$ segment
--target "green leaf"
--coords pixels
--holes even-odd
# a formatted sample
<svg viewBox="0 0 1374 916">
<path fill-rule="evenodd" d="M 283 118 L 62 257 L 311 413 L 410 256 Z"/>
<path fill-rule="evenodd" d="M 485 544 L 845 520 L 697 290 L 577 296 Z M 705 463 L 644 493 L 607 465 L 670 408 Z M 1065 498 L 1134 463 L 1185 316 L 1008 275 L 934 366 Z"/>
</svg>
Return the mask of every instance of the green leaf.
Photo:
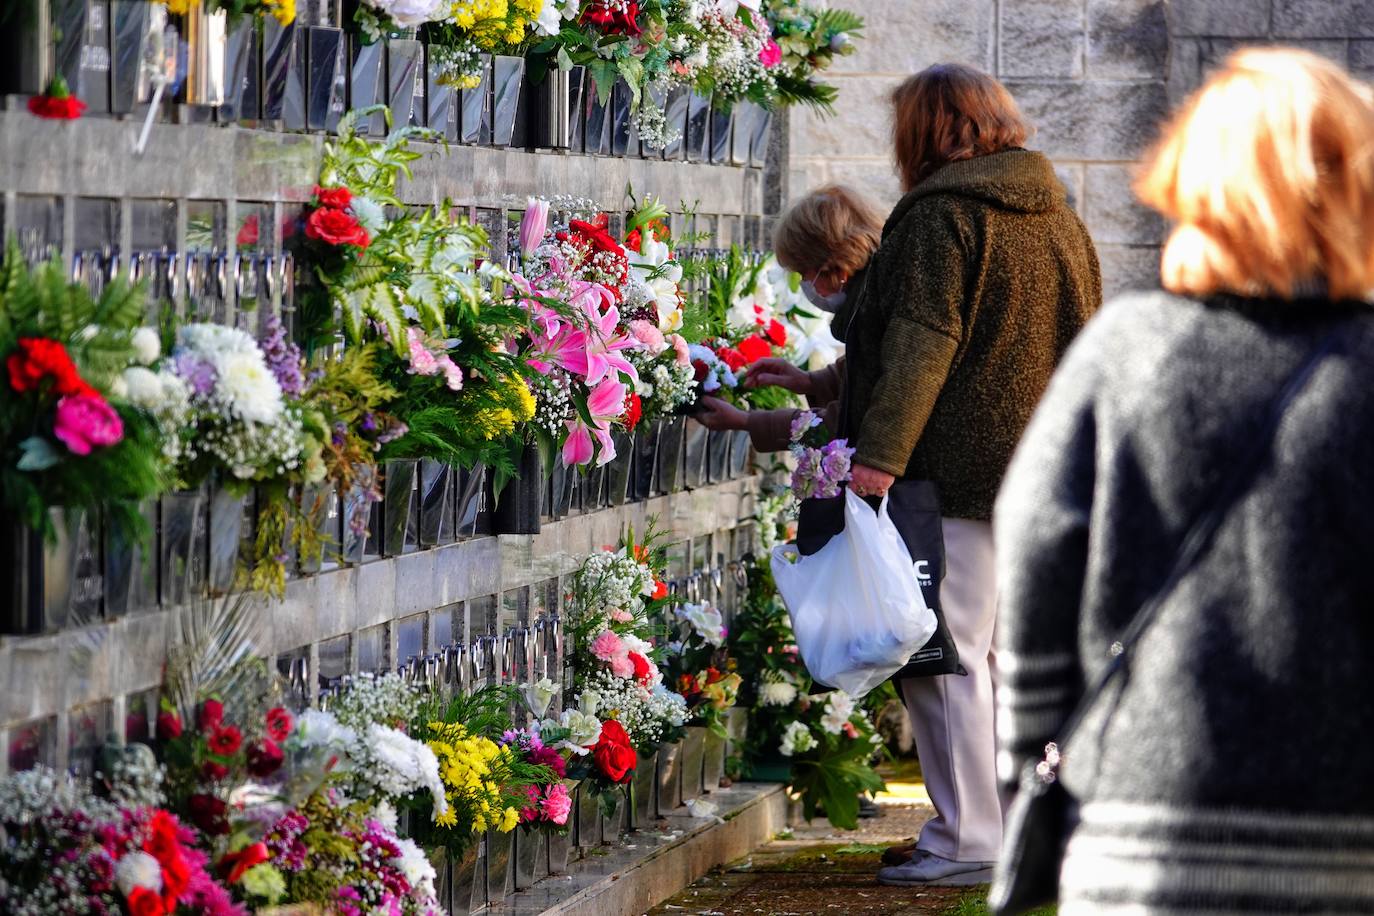
<svg viewBox="0 0 1374 916">
<path fill-rule="evenodd" d="M 57 465 L 62 458 L 48 441 L 37 436 L 32 436 L 19 443 L 19 448 L 23 454 L 15 466 L 22 471 L 42 471 Z"/>
</svg>

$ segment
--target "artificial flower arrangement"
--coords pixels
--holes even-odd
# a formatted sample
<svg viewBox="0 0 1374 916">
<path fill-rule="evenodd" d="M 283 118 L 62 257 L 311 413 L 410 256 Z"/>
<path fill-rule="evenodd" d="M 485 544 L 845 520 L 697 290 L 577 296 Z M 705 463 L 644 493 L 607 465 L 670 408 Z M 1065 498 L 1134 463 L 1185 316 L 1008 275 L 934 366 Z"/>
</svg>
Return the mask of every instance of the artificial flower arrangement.
<svg viewBox="0 0 1374 916">
<path fill-rule="evenodd" d="M 95 299 L 82 285 L 69 282 L 56 260 L 29 269 L 12 243 L 0 264 L 0 354 L 5 364 L 5 394 L 0 400 L 0 505 L 22 524 L 50 538 L 56 534 L 49 507 L 74 512 L 103 509 L 111 523 L 130 533 L 146 530 L 137 504 L 165 489 L 166 471 L 155 419 L 141 408 L 123 381 L 125 369 L 157 361 L 162 346 L 157 331 L 142 326 L 145 303 L 142 289 L 117 278 Z"/>
<path fill-rule="evenodd" d="M 647 755 L 679 735 L 688 718 L 686 700 L 663 683 L 664 676 L 656 660 L 660 653 L 651 640 L 653 623 L 675 602 L 662 580 L 666 556 L 652 536 L 637 544 L 631 532 L 622 548 L 593 553 L 573 577 L 568 625 L 578 677 L 575 709 L 582 715 L 601 718 L 601 733 L 593 751 L 593 786 L 601 793 L 630 781 L 637 762 L 636 753 Z M 612 794 L 601 802 L 613 810 L 617 797 Z"/>
<path fill-rule="evenodd" d="M 804 818 L 811 819 L 820 811 L 838 828 L 856 828 L 860 793 L 883 791 L 885 784 L 870 762 L 882 750 L 881 739 L 869 718 L 844 691 L 826 691 L 813 683 L 799 655 L 788 616 L 766 564 L 748 566 L 748 586 L 744 604 L 736 617 L 728 645 L 742 679 L 741 693 L 748 706 L 750 727 L 738 760 L 732 762 L 733 770 L 747 772 L 757 765 L 775 761 L 790 764 L 789 790 L 802 799 Z"/>
<path fill-rule="evenodd" d="M 666 644 L 667 666 L 678 692 L 685 698 L 691 717 L 689 724 L 705 726 L 721 737 L 726 737 L 725 712 L 735 704 L 741 683 L 736 660 L 730 656 L 726 647 L 728 632 L 720 610 L 708 604 L 687 604 L 676 606 L 670 632 L 671 640 Z"/>
<path fill-rule="evenodd" d="M 74 120 L 80 118 L 87 108 L 87 104 L 72 94 L 68 85 L 61 73 L 57 71 L 48 83 L 43 93 L 31 97 L 27 103 L 28 111 L 38 117 L 50 120 Z"/>
</svg>

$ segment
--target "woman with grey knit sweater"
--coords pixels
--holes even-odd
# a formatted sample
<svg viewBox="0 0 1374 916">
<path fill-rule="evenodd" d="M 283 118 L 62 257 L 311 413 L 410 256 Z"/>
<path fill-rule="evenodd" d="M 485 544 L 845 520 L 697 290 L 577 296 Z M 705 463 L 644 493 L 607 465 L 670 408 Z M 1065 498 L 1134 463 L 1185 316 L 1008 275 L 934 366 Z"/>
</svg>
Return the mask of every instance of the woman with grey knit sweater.
<svg viewBox="0 0 1374 916">
<path fill-rule="evenodd" d="M 1138 182 L 1141 198 L 1176 225 L 1161 258 L 1164 293 L 1126 297 L 1105 307 L 1073 344 L 1019 446 L 995 508 L 1000 598 L 997 659 L 1004 676 L 998 695 L 999 776 L 1009 782 L 1055 738 L 1085 690 L 1107 667 L 1129 622 L 1158 591 L 1158 613 L 1127 653 L 1125 666 L 1062 751 L 1061 782 L 1080 806 L 1061 869 L 1061 913 L 1374 913 L 1374 395 L 1374 92 L 1325 59 L 1292 50 L 1247 50 L 1234 56 L 1173 121 Z M 1163 584 L 1202 508 L 1253 460 L 1259 462 L 1194 562 L 1165 590 Z M 1275 428 L 1265 428 L 1286 383 L 1315 358 Z"/>
</svg>

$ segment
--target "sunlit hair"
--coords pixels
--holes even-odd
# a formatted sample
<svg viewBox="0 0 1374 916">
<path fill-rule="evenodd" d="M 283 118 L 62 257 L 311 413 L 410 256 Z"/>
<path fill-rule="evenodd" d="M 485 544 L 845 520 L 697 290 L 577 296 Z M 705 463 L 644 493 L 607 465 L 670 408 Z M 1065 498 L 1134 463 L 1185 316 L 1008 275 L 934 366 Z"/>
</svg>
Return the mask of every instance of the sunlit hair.
<svg viewBox="0 0 1374 916">
<path fill-rule="evenodd" d="M 783 267 L 809 277 L 814 273 L 817 280 L 825 279 L 833 286 L 838 286 L 865 266 L 880 244 L 883 220 L 877 207 L 860 192 L 842 185 L 828 185 L 810 192 L 790 207 L 780 218 L 774 230 L 774 248 L 778 261 Z"/>
<path fill-rule="evenodd" d="M 1163 286 L 1179 294 L 1201 296 L 1220 292 L 1293 298 L 1323 281 L 1332 299 L 1366 299 L 1374 290 L 1374 92 L 1331 62 L 1307 52 L 1287 49 L 1252 49 L 1235 53 L 1171 121 L 1136 182 L 1139 198 L 1177 224 L 1164 249 L 1161 268 Z"/>
<path fill-rule="evenodd" d="M 906 79 L 893 90 L 894 123 L 893 134 L 897 170 L 904 189 L 908 191 L 945 164 L 1022 146 L 1032 133 L 1008 90 L 994 78 L 974 68 L 958 64 L 936 64 Z"/>
</svg>

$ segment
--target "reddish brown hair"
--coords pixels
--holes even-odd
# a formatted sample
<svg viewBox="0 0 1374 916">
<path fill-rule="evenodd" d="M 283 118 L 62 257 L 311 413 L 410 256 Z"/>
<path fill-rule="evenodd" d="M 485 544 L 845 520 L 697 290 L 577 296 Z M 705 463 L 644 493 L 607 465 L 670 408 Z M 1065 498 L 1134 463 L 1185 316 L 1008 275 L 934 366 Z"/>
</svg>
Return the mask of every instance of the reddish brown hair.
<svg viewBox="0 0 1374 916">
<path fill-rule="evenodd" d="M 898 172 L 906 192 L 946 163 L 987 155 L 1023 145 L 1032 132 L 1007 89 L 994 78 L 974 68 L 958 64 L 936 64 L 906 79 L 893 90 L 894 124 L 894 147 Z"/>
</svg>

